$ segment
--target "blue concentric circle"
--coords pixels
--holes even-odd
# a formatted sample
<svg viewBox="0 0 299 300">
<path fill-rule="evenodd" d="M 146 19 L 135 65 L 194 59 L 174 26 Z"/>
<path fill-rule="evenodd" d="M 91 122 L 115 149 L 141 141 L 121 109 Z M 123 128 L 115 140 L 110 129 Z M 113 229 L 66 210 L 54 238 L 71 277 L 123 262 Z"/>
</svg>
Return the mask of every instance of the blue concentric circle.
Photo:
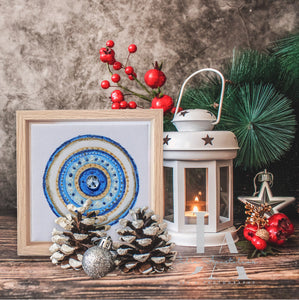
<svg viewBox="0 0 299 300">
<path fill-rule="evenodd" d="M 68 204 L 72 204 L 79 206 L 83 205 L 87 198 L 94 200 L 92 206 L 93 210 L 100 210 L 100 214 L 113 209 L 117 205 L 124 195 L 126 188 L 126 180 L 124 170 L 118 161 L 109 153 L 100 150 L 94 149 L 90 150 L 86 150 L 77 152 L 70 156 L 61 167 L 58 178 L 58 188 L 63 201 Z M 95 176 L 93 181 L 98 183 L 98 188 L 94 187 L 90 188 L 87 183 L 87 178 L 91 179 L 91 176 Z M 108 184 L 107 174 L 109 177 L 110 184 Z"/>
<path fill-rule="evenodd" d="M 88 211 L 96 211 L 98 215 L 108 215 L 108 224 L 113 224 L 117 222 L 119 218 L 123 218 L 135 204 L 139 189 L 139 179 L 136 165 L 133 159 L 125 149 L 118 143 L 106 137 L 93 135 L 85 135 L 83 136 L 78 136 L 67 141 L 57 148 L 51 156 L 46 166 L 43 181 L 44 193 L 51 209 L 58 216 L 62 216 L 67 214 L 66 206 L 71 203 L 77 207 L 83 206 L 87 199 L 91 199 L 92 203 Z"/>
<path fill-rule="evenodd" d="M 86 195 L 91 196 L 97 196 L 99 195 L 106 189 L 107 185 L 107 178 L 105 174 L 100 170 L 96 168 L 91 168 L 86 170 L 80 174 L 79 180 L 79 184 L 80 188 Z"/>
</svg>

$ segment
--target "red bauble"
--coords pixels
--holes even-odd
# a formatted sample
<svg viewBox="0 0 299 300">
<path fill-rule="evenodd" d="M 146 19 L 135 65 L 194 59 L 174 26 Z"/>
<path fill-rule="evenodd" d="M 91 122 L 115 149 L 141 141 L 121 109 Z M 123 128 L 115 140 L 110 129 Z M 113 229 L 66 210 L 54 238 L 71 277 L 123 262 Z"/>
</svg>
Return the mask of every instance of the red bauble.
<svg viewBox="0 0 299 300">
<path fill-rule="evenodd" d="M 266 230 L 268 231 L 269 235 L 269 242 L 279 245 L 280 245 L 284 244 L 286 240 L 286 236 L 284 232 L 279 227 L 274 225 L 269 225 L 271 226 L 267 226 Z"/>
<path fill-rule="evenodd" d="M 125 68 L 125 73 L 128 75 L 130 75 L 134 73 L 134 71 L 133 67 L 129 66 Z"/>
<path fill-rule="evenodd" d="M 115 61 L 113 65 L 113 69 L 116 70 L 120 70 L 122 68 L 122 64 L 120 62 L 116 61 Z"/>
<path fill-rule="evenodd" d="M 121 79 L 119 74 L 116 73 L 111 76 L 111 80 L 116 83 L 120 81 L 120 79 Z"/>
<path fill-rule="evenodd" d="M 152 88 L 156 88 L 161 87 L 165 84 L 166 80 L 166 76 L 165 75 L 161 70 L 161 65 L 160 67 L 156 61 L 155 66 L 155 68 L 147 71 L 144 76 L 144 80 L 147 85 Z"/>
<path fill-rule="evenodd" d="M 130 46 L 129 44 L 128 51 L 131 53 L 135 53 L 137 50 L 137 46 L 135 44 L 131 44 Z"/>
<path fill-rule="evenodd" d="M 257 250 L 264 250 L 267 246 L 267 245 L 266 241 L 261 238 L 257 236 L 253 236 L 255 237 L 252 237 L 251 242 Z"/>
<path fill-rule="evenodd" d="M 130 101 L 128 104 L 129 108 L 132 109 L 136 109 L 137 107 L 137 105 L 135 101 Z"/>
<path fill-rule="evenodd" d="M 154 109 L 163 109 L 164 113 L 172 109 L 174 102 L 173 104 L 173 99 L 169 96 L 167 95 L 165 95 L 161 97 L 155 97 L 152 101 L 151 108 Z"/>
<path fill-rule="evenodd" d="M 120 108 L 122 109 L 126 109 L 128 105 L 129 104 L 125 101 L 121 101 L 120 104 Z"/>
<path fill-rule="evenodd" d="M 118 103 L 112 103 L 111 108 L 114 109 L 120 109 L 120 104 Z"/>
<path fill-rule="evenodd" d="M 109 40 L 106 42 L 106 46 L 110 48 L 112 48 L 114 45 L 114 41 L 113 40 Z"/>
<path fill-rule="evenodd" d="M 119 103 L 124 100 L 124 96 L 122 92 L 119 90 L 114 90 L 111 94 L 111 99 L 113 103 Z"/>
<path fill-rule="evenodd" d="M 253 225 L 250 224 L 246 225 L 243 231 L 243 234 L 245 238 L 249 241 L 251 241 L 253 237 L 254 237 L 256 232 L 258 228 L 258 226 L 257 225 Z"/>
<path fill-rule="evenodd" d="M 108 89 L 110 86 L 110 84 L 108 80 L 103 80 L 101 83 L 101 87 L 104 89 Z"/>
<path fill-rule="evenodd" d="M 294 233 L 294 226 L 286 215 L 282 213 L 277 213 L 273 215 L 268 219 L 268 225 L 271 226 L 278 226 L 281 231 L 287 236 L 289 236 Z"/>
</svg>

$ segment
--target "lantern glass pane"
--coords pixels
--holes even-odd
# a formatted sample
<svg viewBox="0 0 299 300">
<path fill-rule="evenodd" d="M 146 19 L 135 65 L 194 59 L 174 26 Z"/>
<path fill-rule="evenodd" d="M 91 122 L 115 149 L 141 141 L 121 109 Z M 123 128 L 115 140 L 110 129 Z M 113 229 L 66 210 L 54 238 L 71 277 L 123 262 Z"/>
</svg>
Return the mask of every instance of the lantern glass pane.
<svg viewBox="0 0 299 300">
<path fill-rule="evenodd" d="M 164 204 L 165 202 L 164 209 L 164 219 L 170 222 L 174 222 L 174 213 L 173 194 L 173 168 L 169 167 L 164 167 Z"/>
<path fill-rule="evenodd" d="M 220 223 L 228 222 L 229 218 L 229 168 L 230 167 L 226 166 L 224 167 L 220 167 L 220 214 L 219 219 Z"/>
<path fill-rule="evenodd" d="M 196 216 L 194 212 L 199 211 L 207 211 L 208 209 L 206 199 L 207 201 L 207 168 L 186 168 L 185 171 L 186 194 L 185 197 L 186 201 L 185 202 L 185 224 L 196 224 Z M 208 216 L 205 216 L 205 224 L 208 224 Z"/>
</svg>

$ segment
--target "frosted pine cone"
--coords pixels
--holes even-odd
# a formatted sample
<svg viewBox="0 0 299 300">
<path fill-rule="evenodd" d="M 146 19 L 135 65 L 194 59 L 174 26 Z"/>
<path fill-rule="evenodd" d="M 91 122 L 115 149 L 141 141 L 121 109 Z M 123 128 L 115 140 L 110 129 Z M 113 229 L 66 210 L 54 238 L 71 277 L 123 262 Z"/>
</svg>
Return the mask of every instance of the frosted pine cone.
<svg viewBox="0 0 299 300">
<path fill-rule="evenodd" d="M 67 206 L 68 210 L 74 214 L 69 214 L 65 217 L 60 217 L 55 220 L 56 223 L 66 231 L 58 231 L 55 227 L 52 232 L 52 244 L 49 249 L 52 254 L 50 258 L 53 264 L 59 264 L 63 268 L 81 269 L 82 265 L 82 260 L 84 252 L 90 247 L 94 245 L 94 241 L 106 235 L 105 231 L 109 230 L 110 226 L 101 224 L 108 219 L 104 216 L 96 216 L 97 212 L 91 212 L 84 216 L 84 212 L 89 209 L 92 200 L 87 200 L 83 206 L 79 208 L 71 204 Z"/>
<path fill-rule="evenodd" d="M 133 271 L 137 273 L 146 274 L 167 271 L 172 265 L 176 257 L 176 252 L 172 250 L 175 244 L 170 242 L 170 237 L 167 232 L 167 224 L 159 222 L 159 217 L 146 207 L 144 209 L 136 208 L 130 211 L 132 217 L 132 221 L 126 219 L 122 219 L 119 221 L 122 227 L 123 228 L 116 230 L 120 237 L 121 242 L 114 243 L 117 253 L 117 257 L 114 263 L 124 272 L 129 272 Z"/>
</svg>

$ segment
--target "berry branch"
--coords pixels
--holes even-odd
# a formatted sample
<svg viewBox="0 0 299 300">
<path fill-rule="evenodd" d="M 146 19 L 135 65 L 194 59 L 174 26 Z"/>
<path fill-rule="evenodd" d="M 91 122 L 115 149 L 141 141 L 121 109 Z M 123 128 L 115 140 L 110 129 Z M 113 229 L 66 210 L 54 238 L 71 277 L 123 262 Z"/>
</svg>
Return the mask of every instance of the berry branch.
<svg viewBox="0 0 299 300">
<path fill-rule="evenodd" d="M 107 65 L 108 72 L 110 73 L 111 81 L 117 84 L 117 87 L 121 90 L 113 90 L 110 96 L 112 103 L 111 109 L 122 109 L 129 108 L 134 109 L 138 106 L 135 101 L 125 102 L 125 96 L 122 91 L 128 92 L 132 96 L 134 96 L 151 103 L 151 109 L 163 109 L 164 113 L 166 113 L 172 110 L 174 105 L 173 100 L 170 96 L 166 95 L 162 92 L 161 87 L 166 83 L 166 75 L 161 70 L 163 65 L 156 62 L 155 61 L 154 68 L 147 71 L 144 76 L 144 80 L 145 84 L 138 79 L 133 67 L 128 64 L 130 56 L 137 51 L 137 46 L 134 44 L 129 45 L 128 49 L 128 53 L 125 65 L 115 59 L 115 53 L 113 49 L 115 41 L 109 40 L 106 43 L 106 47 L 100 48 L 100 60 Z M 144 90 L 146 94 L 142 94 L 134 91 L 119 81 L 123 80 L 122 79 L 119 73 L 113 72 L 116 71 L 121 71 L 123 69 L 129 80 L 134 81 L 138 84 L 140 88 Z M 106 89 L 112 87 L 108 80 L 103 80 L 101 83 L 101 88 Z M 112 72 L 111 65 L 114 70 Z"/>
</svg>

